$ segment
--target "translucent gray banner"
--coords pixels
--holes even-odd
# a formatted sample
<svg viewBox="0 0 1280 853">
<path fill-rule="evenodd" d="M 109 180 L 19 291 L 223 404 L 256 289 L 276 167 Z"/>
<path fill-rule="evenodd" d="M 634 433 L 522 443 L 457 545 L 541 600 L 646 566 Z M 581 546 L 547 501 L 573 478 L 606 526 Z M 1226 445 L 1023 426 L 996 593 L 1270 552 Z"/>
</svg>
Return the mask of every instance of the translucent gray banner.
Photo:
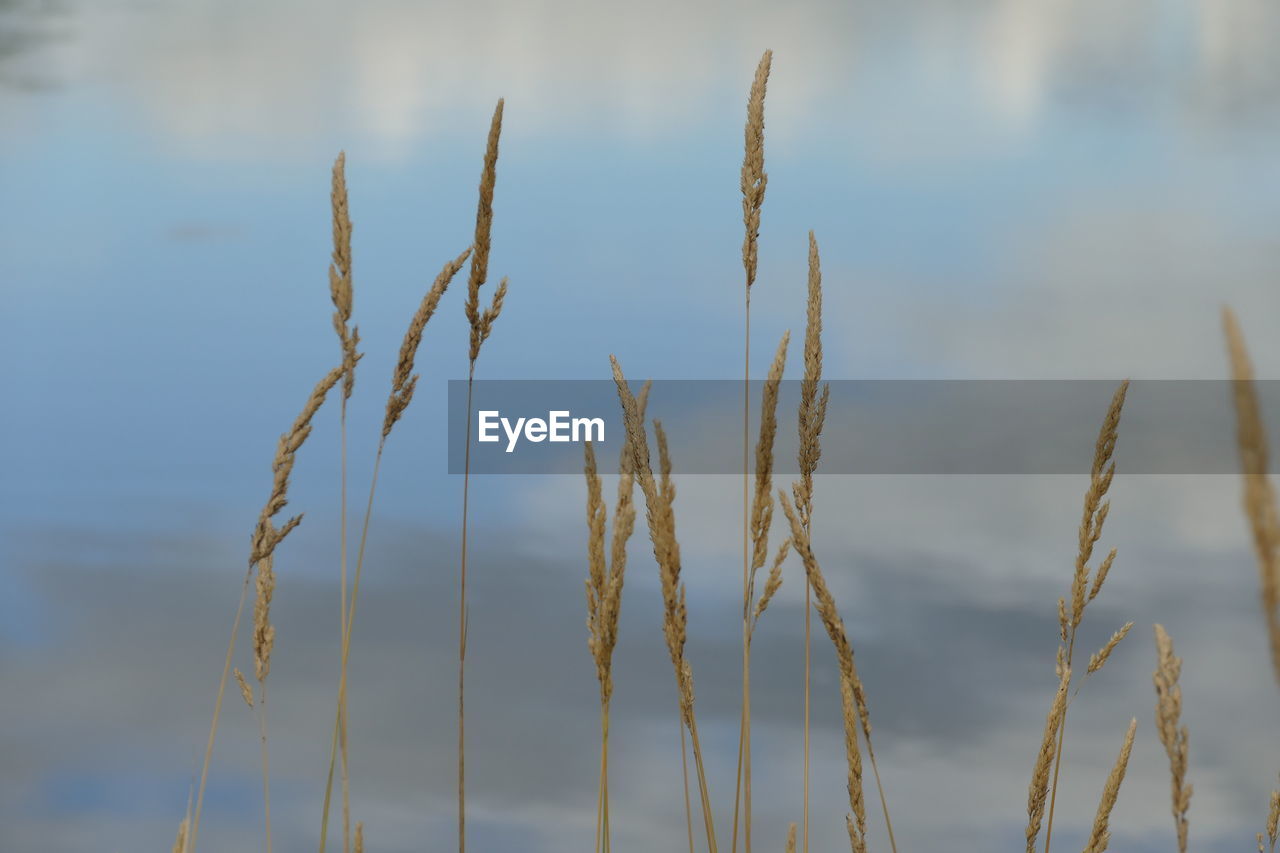
<svg viewBox="0 0 1280 853">
<path fill-rule="evenodd" d="M 832 380 L 819 474 L 1080 474 L 1089 472 L 1097 433 L 1119 381 L 1078 380 Z M 479 474 L 581 474 L 584 440 L 593 440 L 602 472 L 615 471 L 624 434 L 616 385 L 612 380 L 477 380 L 474 385 L 470 419 L 471 472 Z M 1119 429 L 1116 459 L 1118 472 L 1135 474 L 1231 474 L 1239 471 L 1231 380 L 1146 380 L 1131 382 Z M 742 474 L 743 382 L 728 380 L 666 380 L 653 382 L 648 409 L 650 442 L 653 418 L 661 421 L 669 439 L 674 471 L 684 474 Z M 796 474 L 798 380 L 787 380 L 780 389 L 774 471 L 781 476 Z M 462 474 L 468 441 L 467 382 L 449 382 L 448 472 Z M 1280 427 L 1280 381 L 1256 382 L 1262 413 L 1272 423 L 1272 447 Z M 752 469 L 763 381 L 750 383 Z M 637 393 L 642 382 L 630 383 Z"/>
</svg>

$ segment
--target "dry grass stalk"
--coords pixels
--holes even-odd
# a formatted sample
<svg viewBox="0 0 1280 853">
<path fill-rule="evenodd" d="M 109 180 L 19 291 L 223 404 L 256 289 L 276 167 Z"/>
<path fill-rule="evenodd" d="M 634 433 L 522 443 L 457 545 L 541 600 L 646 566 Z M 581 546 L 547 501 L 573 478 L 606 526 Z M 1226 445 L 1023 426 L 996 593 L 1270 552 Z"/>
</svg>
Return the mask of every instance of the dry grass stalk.
<svg viewBox="0 0 1280 853">
<path fill-rule="evenodd" d="M 1116 631 L 1102 648 L 1091 656 L 1087 669 L 1086 675 L 1092 674 L 1100 670 L 1105 664 L 1116 647 L 1127 635 L 1134 623 L 1130 621 Z"/>
<path fill-rule="evenodd" d="M 596 838 L 597 850 L 610 850 L 608 775 L 609 706 L 613 691 L 612 658 L 616 642 L 626 562 L 626 545 L 634 530 L 636 514 L 633 498 L 634 486 L 634 457 L 625 438 L 619 460 L 620 476 L 609 557 L 606 561 L 605 545 L 607 516 L 592 442 L 584 444 L 585 472 L 587 487 L 588 557 L 588 577 L 585 583 L 588 614 L 588 646 L 595 662 L 600 691 L 601 713 L 601 761 Z M 638 408 L 643 419 L 651 384 L 646 382 L 638 397 Z"/>
<path fill-rule="evenodd" d="M 820 438 L 824 423 L 830 387 L 824 384 L 819 394 L 822 371 L 822 286 L 819 248 L 813 230 L 809 233 L 807 315 L 803 357 L 804 363 L 798 419 L 799 439 L 798 461 L 800 477 L 792 487 L 796 512 L 806 530 L 811 526 L 813 490 L 813 479 L 821 454 Z M 803 851 L 809 853 L 809 794 L 811 675 L 811 628 L 812 590 L 806 577 L 804 633 L 803 788 Z"/>
<path fill-rule="evenodd" d="M 799 437 L 799 451 L 798 458 L 800 478 L 792 488 L 796 512 L 807 530 L 810 525 L 813 501 L 813 477 L 821 457 L 821 438 L 829 397 L 829 385 L 821 383 L 823 354 L 821 338 L 822 324 L 822 284 L 819 247 L 813 232 L 809 233 L 807 318 L 803 357 L 804 369 L 801 384 L 801 399 L 798 417 Z"/>
<path fill-rule="evenodd" d="M 718 851 L 707 780 L 696 722 L 692 668 L 684 653 L 687 630 L 687 611 L 685 587 L 680 578 L 681 568 L 680 548 L 676 535 L 674 510 L 675 488 L 671 478 L 671 463 L 665 434 L 659 422 L 654 424 L 659 452 L 660 480 L 654 477 L 644 424 L 637 400 L 629 389 L 617 359 L 611 356 L 612 368 L 620 399 L 628 441 L 632 450 L 635 475 L 646 501 L 646 517 L 655 558 L 658 565 L 664 606 L 664 633 L 677 684 L 680 713 L 692 745 L 708 848 L 713 853 Z"/>
<path fill-rule="evenodd" d="M 253 710 L 254 704 L 253 692 L 244 675 L 239 668 L 234 668 L 234 676 L 240 689 L 242 697 L 249 708 Z"/>
<path fill-rule="evenodd" d="M 434 314 L 446 290 L 473 250 L 469 247 L 444 266 L 420 303 L 403 340 L 393 375 L 392 390 L 387 402 L 382 430 L 383 441 L 387 437 L 412 400 L 419 376 L 414 373 L 415 360 L 426 325 Z"/>
<path fill-rule="evenodd" d="M 764 587 L 755 608 L 752 618 L 752 628 L 753 632 L 761 616 L 776 593 L 780 588 L 782 581 L 781 568 L 792 546 L 792 540 L 788 538 L 781 543 L 776 553 Z"/>
<path fill-rule="evenodd" d="M 352 261 L 351 239 L 352 231 L 345 175 L 345 152 L 340 152 L 332 168 L 331 185 L 332 253 L 329 274 L 331 299 L 334 305 L 333 326 L 339 339 L 344 373 L 340 410 L 340 643 L 345 637 L 347 617 L 347 417 L 347 403 L 353 393 L 356 363 L 363 356 L 355 350 L 359 342 L 358 328 L 351 325 L 353 304 Z M 344 706 L 340 711 L 341 721 L 340 739 L 343 794 L 344 850 L 350 850 L 350 821 L 347 740 L 347 710 Z"/>
<path fill-rule="evenodd" d="M 334 305 L 333 325 L 340 342 L 344 369 L 342 402 L 349 400 L 354 389 L 355 365 L 362 355 L 356 351 L 359 339 L 358 327 L 351 325 L 353 304 L 352 263 L 351 239 L 352 225 L 349 213 L 347 189 L 345 179 L 345 153 L 340 152 L 333 166 L 331 185 L 332 232 L 333 248 L 329 274 L 331 298 Z"/>
<path fill-rule="evenodd" d="M 1026 831 L 1026 853 L 1035 853 L 1037 839 L 1044 815 L 1049 785 L 1050 771 L 1054 764 L 1055 743 L 1065 712 L 1067 695 L 1070 679 L 1070 668 L 1063 666 L 1059 676 L 1059 686 L 1046 718 L 1046 723 L 1041 745 L 1033 770 L 1028 796 L 1028 825 Z"/>
<path fill-rule="evenodd" d="M 749 670 L 751 619 L 751 597 L 749 539 L 751 524 L 749 507 L 750 385 L 750 356 L 751 350 L 750 297 L 757 271 L 760 218 L 767 180 L 764 168 L 764 103 L 772 53 L 766 49 L 759 62 L 748 99 L 746 124 L 744 130 L 744 156 L 740 179 L 742 197 L 744 232 L 742 255 L 745 277 L 744 300 L 744 363 L 742 445 L 743 494 L 742 499 L 743 594 L 742 695 L 738 760 L 737 764 L 731 849 L 736 853 L 739 827 L 739 806 L 745 796 L 744 846 L 747 853 L 751 851 L 750 724 Z"/>
<path fill-rule="evenodd" d="M 1188 761 L 1188 731 L 1186 727 L 1179 727 L 1181 712 L 1181 689 L 1178 683 L 1182 661 L 1175 656 L 1171 638 L 1160 623 L 1154 626 L 1159 664 L 1152 675 L 1157 695 L 1156 716 L 1157 732 L 1168 756 L 1170 764 L 1172 811 L 1175 822 L 1180 853 L 1186 853 L 1188 828 L 1187 814 L 1193 789 L 1186 781 Z"/>
<path fill-rule="evenodd" d="M 743 200 L 743 217 L 745 234 L 742 251 L 748 297 L 757 273 L 758 239 L 761 211 L 767 184 L 767 174 L 764 169 L 764 102 L 771 65 L 772 51 L 766 50 L 759 61 L 750 91 L 747 108 L 747 118 L 744 130 L 744 156 L 740 181 Z"/>
<path fill-rule="evenodd" d="M 816 607 L 836 652 L 839 665 L 848 772 L 847 787 L 852 815 L 845 817 L 853 853 L 865 853 L 867 836 L 865 801 L 862 782 L 862 760 L 857 738 L 859 721 L 870 751 L 871 728 L 864 688 L 857 671 L 853 649 L 834 600 L 812 548 L 809 534 L 785 493 L 779 490 L 779 498 L 790 525 L 794 549 L 801 559 L 810 585 L 816 597 Z"/>
<path fill-rule="evenodd" d="M 1137 722 L 1134 718 L 1130 724 L 1121 750 L 1105 784 L 1089 840 L 1083 853 L 1104 853 L 1108 846 L 1110 838 L 1108 826 L 1110 815 L 1118 798 L 1119 791 L 1125 775 L 1133 744 L 1136 731 Z"/>
<path fill-rule="evenodd" d="M 1096 572 L 1092 572 L 1089 565 L 1109 511 L 1110 503 L 1106 499 L 1115 471 L 1113 457 L 1118 435 L 1118 427 L 1129 384 L 1127 380 L 1120 384 L 1114 393 L 1096 440 L 1090 475 L 1090 483 L 1084 498 L 1081 523 L 1078 532 L 1078 545 L 1069 600 L 1059 598 L 1058 607 L 1060 645 L 1058 650 L 1057 669 L 1059 675 L 1067 677 L 1069 690 L 1077 632 L 1088 604 L 1098 595 L 1113 563 L 1116 553 L 1114 549 L 1101 561 Z M 1065 706 L 1056 731 L 1056 747 L 1052 760 L 1052 785 L 1050 789 L 1048 817 L 1045 834 L 1045 853 L 1049 853 L 1056 808 L 1056 802 L 1065 736 Z M 1100 667 L 1128 630 L 1122 628 L 1100 659 L 1095 658 L 1096 666 L 1086 670 L 1086 677 Z M 1034 849 L 1035 838 L 1028 836 L 1028 851 Z"/>
<path fill-rule="evenodd" d="M 760 429 L 756 450 L 755 486 L 750 515 L 751 554 L 743 604 L 744 642 L 743 671 L 743 698 L 741 710 L 738 777 L 743 809 L 744 849 L 750 852 L 752 823 L 751 778 L 751 748 L 750 649 L 755 624 L 782 581 L 781 566 L 787 552 L 780 549 L 767 580 L 766 594 L 756 604 L 755 587 L 758 570 L 763 567 L 768 558 L 769 536 L 773 516 L 772 475 L 779 389 L 784 369 L 790 333 L 786 332 L 780 342 L 765 382 L 762 395 Z M 736 793 L 734 823 L 735 845 L 738 822 L 738 793 Z"/>
<path fill-rule="evenodd" d="M 225 689 L 231 673 L 236 639 L 254 570 L 264 571 L 263 561 L 270 560 L 274 550 L 301 521 L 301 515 L 290 518 L 281 528 L 275 528 L 272 518 L 287 505 L 287 489 L 296 454 L 311 432 L 310 422 L 329 391 L 343 375 L 343 367 L 331 371 L 315 388 L 289 431 L 280 437 L 272 467 L 274 474 L 271 493 L 261 513 L 252 538 L 248 565 L 232 627 L 222 674 L 220 679 L 196 797 L 195 814 L 191 822 L 189 847 L 194 852 L 198 835 L 204 791 L 216 736 Z M 274 632 L 269 623 L 269 599 L 265 602 L 255 602 L 255 668 L 264 680 L 269 668 L 270 644 L 274 643 Z M 274 590 L 274 575 L 270 566 L 265 567 L 268 578 L 259 580 L 259 590 L 269 593 Z"/>
<path fill-rule="evenodd" d="M 797 828 L 795 823 L 791 823 L 789 826 L 787 839 L 785 849 L 786 853 L 796 853 L 796 832 Z"/>
<path fill-rule="evenodd" d="M 186 853 L 187 849 L 187 840 L 189 823 L 189 819 L 185 818 L 180 822 L 174 844 L 172 848 L 172 853 Z"/>
<path fill-rule="evenodd" d="M 494 322 L 500 313 L 507 286 L 506 279 L 501 281 L 489 308 L 482 311 L 479 306 L 479 292 L 487 277 L 489 257 L 491 245 L 492 206 L 504 103 L 503 99 L 499 99 L 491 120 L 479 191 L 479 199 L 476 218 L 474 246 L 475 250 L 470 271 L 465 312 L 471 331 L 469 358 L 473 364 L 477 358 L 482 345 L 490 333 Z"/>
<path fill-rule="evenodd" d="M 354 848 L 355 853 L 364 853 L 364 841 L 363 822 L 356 822 Z"/>
<path fill-rule="evenodd" d="M 1269 451 L 1255 386 L 1253 370 L 1238 322 L 1230 309 L 1224 308 L 1223 319 L 1233 378 L 1233 396 L 1238 422 L 1237 439 L 1244 478 L 1244 507 L 1252 530 L 1260 577 L 1260 595 L 1269 635 L 1275 677 L 1280 683 L 1280 521 L 1277 514 L 1275 493 L 1268 476 Z"/>
<path fill-rule="evenodd" d="M 768 558 L 769 534 L 773 517 L 773 479 L 774 445 L 777 427 L 777 411 L 779 391 L 785 364 L 790 335 L 787 331 L 781 339 L 764 385 L 761 406 L 760 432 L 756 448 L 755 487 L 751 511 L 751 526 L 752 552 L 748 585 L 748 603 L 754 600 L 755 582 L 757 571 L 764 566 Z M 750 616 L 750 611 L 743 616 Z"/>
<path fill-rule="evenodd" d="M 464 465 L 459 582 L 458 651 L 458 833 L 459 853 L 465 853 L 465 666 L 467 635 L 467 563 L 472 397 L 476 362 L 482 347 L 503 307 L 508 282 L 505 276 L 496 288 L 490 306 L 482 311 L 479 305 L 479 292 L 487 277 L 491 240 L 493 194 L 496 184 L 496 172 L 504 104 L 503 99 L 499 99 L 491 120 L 479 189 L 479 194 L 465 312 L 470 328 L 466 434 Z"/>
<path fill-rule="evenodd" d="M 320 849 L 323 853 L 327 844 L 327 831 L 336 756 L 345 739 L 345 728 L 347 720 L 347 671 L 353 626 L 363 570 L 365 550 L 381 463 L 390 433 L 412 401 L 419 376 L 414 373 L 417 353 L 427 324 L 433 316 L 443 295 L 471 252 L 469 247 L 453 260 L 446 263 L 423 297 L 405 333 L 394 370 L 382 428 L 376 454 L 356 558 L 356 564 L 348 603 L 345 609 L 341 639 L 340 677 L 334 731 L 322 815 Z M 344 796 L 344 844 L 347 839 L 345 826 L 349 821 L 349 807 Z"/>
<path fill-rule="evenodd" d="M 345 367 L 340 366 L 333 369 L 316 385 L 290 430 L 280 437 L 272 467 L 275 473 L 271 494 L 260 515 L 252 540 L 251 569 L 256 569 L 253 641 L 255 674 L 260 686 L 260 695 L 257 704 L 262 752 L 267 852 L 271 851 L 271 829 L 269 795 L 269 761 L 267 747 L 266 684 L 275 637 L 275 629 L 270 620 L 270 608 L 275 590 L 274 550 L 301 520 L 301 515 L 291 518 L 280 528 L 276 528 L 273 519 L 287 505 L 287 489 L 296 454 L 312 430 L 311 421 L 331 389 L 345 373 Z"/>
<path fill-rule="evenodd" d="M 1275 853 L 1277 842 L 1280 838 L 1280 790 L 1272 790 L 1270 800 L 1270 804 L 1266 828 L 1267 839 L 1269 843 L 1268 853 Z M 1260 832 L 1257 837 L 1259 853 L 1265 853 L 1263 846 L 1263 836 Z"/>
</svg>

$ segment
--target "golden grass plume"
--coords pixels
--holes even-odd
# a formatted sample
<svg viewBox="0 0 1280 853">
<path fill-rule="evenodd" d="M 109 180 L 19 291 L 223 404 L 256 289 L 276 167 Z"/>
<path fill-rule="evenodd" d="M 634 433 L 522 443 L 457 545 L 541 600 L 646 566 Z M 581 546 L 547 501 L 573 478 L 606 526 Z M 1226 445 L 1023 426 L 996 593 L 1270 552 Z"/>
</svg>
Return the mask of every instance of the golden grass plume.
<svg viewBox="0 0 1280 853">
<path fill-rule="evenodd" d="M 1105 784 L 1088 843 L 1083 853 L 1104 853 L 1108 846 L 1110 838 L 1109 823 L 1110 816 L 1118 799 L 1120 788 L 1123 782 L 1135 737 L 1137 722 L 1136 718 L 1131 720 L 1121 750 Z"/>
<path fill-rule="evenodd" d="M 1186 781 L 1188 765 L 1188 729 L 1180 725 L 1182 698 L 1179 682 L 1182 660 L 1175 655 L 1172 640 L 1162 625 L 1154 625 L 1158 658 L 1158 665 L 1152 676 L 1157 695 L 1156 713 L 1157 733 L 1167 753 L 1170 766 L 1172 812 L 1177 834 L 1179 853 L 1187 853 L 1188 813 L 1193 787 Z"/>
<path fill-rule="evenodd" d="M 1244 479 L 1244 508 L 1251 527 L 1260 576 L 1260 596 L 1268 632 L 1275 679 L 1280 683 L 1280 519 L 1277 514 L 1275 493 L 1268 474 L 1269 451 L 1256 391 L 1253 370 L 1238 322 L 1230 309 L 1223 308 L 1223 319 L 1233 379 L 1233 399 L 1237 417 L 1237 440 Z"/>
</svg>

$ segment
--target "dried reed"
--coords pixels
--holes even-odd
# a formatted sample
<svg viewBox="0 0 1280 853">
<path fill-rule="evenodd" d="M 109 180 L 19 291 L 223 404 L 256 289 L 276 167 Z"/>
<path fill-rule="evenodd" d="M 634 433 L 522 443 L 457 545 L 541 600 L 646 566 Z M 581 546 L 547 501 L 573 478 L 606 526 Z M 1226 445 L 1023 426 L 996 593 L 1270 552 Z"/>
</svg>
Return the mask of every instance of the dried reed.
<svg viewBox="0 0 1280 853">
<path fill-rule="evenodd" d="M 250 556 L 231 630 L 226 656 L 215 699 L 213 716 L 204 756 L 196 798 L 195 813 L 190 825 L 189 850 L 195 851 L 207 777 L 219 722 L 222 702 L 231 672 L 237 636 L 249 588 L 255 569 L 259 572 L 254 634 L 255 670 L 265 690 L 265 678 L 269 671 L 270 653 L 274 640 L 274 629 L 269 622 L 269 603 L 274 589 L 273 554 L 275 549 L 301 521 L 302 515 L 293 516 L 277 529 L 272 519 L 287 505 L 287 489 L 296 454 L 312 431 L 310 422 L 329 391 L 343 375 L 344 367 L 334 369 L 316 385 L 290 430 L 280 437 L 273 463 L 273 484 L 269 497 L 261 512 L 251 539 Z M 263 739 L 264 787 L 264 808 L 267 813 L 268 848 L 270 834 L 267 759 L 264 733 Z M 264 703 L 259 703 L 261 715 L 265 715 Z M 260 715 L 261 724 L 265 729 L 265 717 Z"/>
<path fill-rule="evenodd" d="M 739 749 L 736 779 L 731 849 L 736 853 L 739 825 L 739 801 L 743 805 L 744 851 L 751 853 L 751 836 L 750 663 L 751 595 L 749 575 L 751 571 L 749 490 L 750 338 L 750 294 L 757 274 L 760 219 L 767 181 L 764 165 L 764 102 L 772 56 L 771 50 L 766 50 L 759 61 L 748 98 L 746 123 L 744 129 L 744 156 L 740 178 L 742 198 L 744 237 L 741 254 L 745 275 L 744 302 L 744 356 L 742 464 L 743 480 L 742 533 L 743 559 L 742 694 Z M 766 499 L 771 507 L 770 490 L 766 488 Z"/>
<path fill-rule="evenodd" d="M 594 660 L 600 689 L 601 719 L 601 758 L 596 837 L 597 850 L 610 850 L 608 775 L 609 708 L 613 690 L 612 657 L 616 643 L 626 562 L 626 546 L 634 530 L 636 514 L 633 498 L 634 484 L 634 458 L 628 442 L 624 439 L 619 461 L 620 478 L 614 516 L 613 534 L 608 559 L 605 550 L 607 511 L 603 501 L 594 448 L 590 441 L 584 445 L 584 470 L 587 486 L 588 556 L 588 577 L 585 582 L 587 603 L 588 646 Z M 636 401 L 643 419 L 651 383 L 646 382 Z"/>
<path fill-rule="evenodd" d="M 750 514 L 750 532 L 751 550 L 743 616 L 745 628 L 744 638 L 742 718 L 740 728 L 739 761 L 743 808 L 744 850 L 751 850 L 751 751 L 750 652 L 755 626 L 782 582 L 781 568 L 790 547 L 790 540 L 786 541 L 776 554 L 764 588 L 757 602 L 755 592 L 757 574 L 768 558 L 769 534 L 773 517 L 773 481 L 774 443 L 776 438 L 778 397 L 791 333 L 785 332 L 780 342 L 763 388 L 761 406 L 760 431 L 756 447 L 755 485 Z M 737 826 L 737 800 L 735 796 L 735 835 Z"/>
<path fill-rule="evenodd" d="M 1105 784 L 1089 840 L 1083 853 L 1104 853 L 1109 843 L 1110 837 L 1108 826 L 1110 815 L 1118 798 L 1120 788 L 1124 778 L 1133 745 L 1137 724 L 1136 718 L 1130 722 L 1121 750 Z"/>
<path fill-rule="evenodd" d="M 1238 423 L 1237 439 L 1244 478 L 1244 507 L 1252 530 L 1260 577 L 1260 596 L 1269 635 L 1273 667 L 1276 679 L 1280 683 L 1280 520 L 1277 515 L 1275 494 L 1268 475 L 1268 446 L 1257 397 L 1252 367 L 1238 322 L 1229 308 L 1223 308 L 1223 319 L 1233 378 L 1233 397 Z"/>
<path fill-rule="evenodd" d="M 1181 712 L 1181 689 L 1178 683 L 1182 661 L 1174 655 L 1172 640 L 1161 624 L 1154 625 L 1158 658 L 1158 665 L 1152 676 L 1157 695 L 1156 714 L 1157 732 L 1168 756 L 1170 764 L 1172 809 L 1177 835 L 1179 853 L 1186 853 L 1188 828 L 1187 814 L 1193 790 L 1187 779 L 1188 729 L 1184 726 L 1179 728 Z"/>
<path fill-rule="evenodd" d="M 630 390 L 617 360 L 611 355 L 612 369 L 623 413 L 627 439 L 632 450 L 635 475 L 646 501 L 646 517 L 655 558 L 658 565 L 664 606 L 664 634 L 677 683 L 679 708 L 684 726 L 688 731 L 693 752 L 705 830 L 710 853 L 717 853 L 717 846 L 709 792 L 694 710 L 694 689 L 692 668 L 684 653 L 687 630 L 687 610 L 684 585 L 680 578 L 681 568 L 680 549 L 676 534 L 674 510 L 675 488 L 671 478 L 671 463 L 665 434 L 659 422 L 655 421 L 654 426 L 659 451 L 660 481 L 654 477 L 644 424 L 637 400 Z"/>
<path fill-rule="evenodd" d="M 1088 565 L 1103 529 L 1110 505 L 1106 497 L 1115 472 L 1115 465 L 1112 459 L 1118 435 L 1118 427 L 1129 384 L 1126 379 L 1115 391 L 1096 440 L 1090 475 L 1090 482 L 1083 501 L 1082 519 L 1078 530 L 1077 549 L 1069 602 L 1064 597 L 1058 600 L 1059 628 L 1058 675 L 1066 680 L 1065 691 L 1070 688 L 1077 632 L 1088 604 L 1096 598 L 1108 575 L 1116 554 L 1113 548 L 1093 572 Z M 1057 720 L 1056 745 L 1052 758 L 1052 785 L 1049 791 L 1048 818 L 1045 831 L 1045 853 L 1050 850 L 1065 733 L 1066 705 Z M 1114 634 L 1102 651 L 1092 657 L 1086 677 L 1101 668 L 1131 626 L 1126 626 Z M 1033 853 L 1039 828 L 1039 820 L 1029 823 L 1027 842 L 1029 853 Z"/>
<path fill-rule="evenodd" d="M 427 324 L 433 316 L 443 295 L 471 252 L 470 247 L 446 264 L 426 292 L 406 331 L 394 370 L 379 441 L 376 452 L 357 553 L 355 569 L 341 637 L 341 658 L 337 707 L 323 807 L 319 850 L 324 853 L 327 842 L 327 832 L 336 755 L 340 745 L 343 724 L 346 717 L 347 679 L 352 630 L 362 575 L 369 528 L 381 463 L 389 435 L 413 399 L 419 375 L 414 372 L 416 357 Z"/>
<path fill-rule="evenodd" d="M 846 753 L 848 768 L 847 788 L 852 816 L 846 815 L 846 823 L 853 853 L 866 853 L 866 814 L 862 780 L 862 760 L 857 738 L 859 723 L 866 738 L 869 752 L 871 727 L 864 688 L 857 671 L 853 649 L 834 600 L 812 548 L 809 531 L 805 529 L 788 496 L 780 489 L 779 498 L 790 526 L 793 548 L 802 560 L 808 581 L 816 596 L 816 607 L 836 652 L 839 667 Z"/>
<path fill-rule="evenodd" d="M 1275 853 L 1277 842 L 1280 838 L 1280 790 L 1272 790 L 1270 798 L 1270 804 L 1266 828 L 1267 839 L 1270 847 L 1264 850 L 1262 833 L 1258 833 L 1257 838 L 1259 853 Z"/>
<path fill-rule="evenodd" d="M 239 668 L 234 668 L 234 676 L 241 691 L 241 694 L 248 708 L 253 709 L 254 704 L 253 692 L 245 677 Z"/>
<path fill-rule="evenodd" d="M 489 307 L 482 311 L 479 306 L 479 290 L 486 280 L 491 243 L 492 205 L 504 103 L 503 99 L 499 99 L 491 120 L 479 189 L 479 194 L 465 312 L 470 328 L 466 434 L 461 527 L 458 660 L 458 833 L 459 853 L 465 853 L 465 666 L 467 631 L 467 560 L 472 398 L 476 362 L 481 349 L 502 309 L 507 289 L 507 280 L 505 276 L 498 284 Z"/>
<path fill-rule="evenodd" d="M 1051 770 L 1054 765 L 1055 743 L 1065 712 L 1071 673 L 1069 667 L 1062 665 L 1059 669 L 1059 685 L 1047 716 L 1040 749 L 1034 766 L 1028 794 L 1028 825 L 1026 831 L 1026 853 L 1035 853 L 1036 842 L 1044 815 Z"/>
<path fill-rule="evenodd" d="M 347 613 L 348 562 L 347 523 L 347 405 L 353 392 L 356 364 L 363 355 L 356 350 L 359 340 L 359 328 L 351 324 L 353 303 L 352 260 L 351 238 L 352 231 L 345 175 L 345 152 L 339 152 L 332 169 L 331 186 L 332 252 L 329 273 L 331 299 L 334 305 L 333 326 L 339 340 L 345 371 L 340 406 L 340 647 L 345 640 Z M 343 800 L 343 823 L 344 851 L 350 852 L 350 807 L 347 741 L 348 731 L 346 703 L 340 710 L 340 745 Z"/>
<path fill-rule="evenodd" d="M 806 530 L 810 530 L 812 511 L 813 479 L 821 454 L 820 438 L 824 423 L 830 387 L 824 383 L 819 395 L 822 367 L 822 290 L 820 256 L 813 230 L 809 234 L 807 315 L 803 357 L 804 363 L 798 419 L 799 440 L 798 459 L 800 478 L 792 488 L 797 514 Z M 806 577 L 804 628 L 803 782 L 803 852 L 809 852 L 810 723 L 811 691 L 811 630 L 812 590 Z"/>
<path fill-rule="evenodd" d="M 189 823 L 189 819 L 185 818 L 180 823 L 174 844 L 172 848 L 172 853 L 186 853 L 187 849 L 187 839 Z"/>
</svg>

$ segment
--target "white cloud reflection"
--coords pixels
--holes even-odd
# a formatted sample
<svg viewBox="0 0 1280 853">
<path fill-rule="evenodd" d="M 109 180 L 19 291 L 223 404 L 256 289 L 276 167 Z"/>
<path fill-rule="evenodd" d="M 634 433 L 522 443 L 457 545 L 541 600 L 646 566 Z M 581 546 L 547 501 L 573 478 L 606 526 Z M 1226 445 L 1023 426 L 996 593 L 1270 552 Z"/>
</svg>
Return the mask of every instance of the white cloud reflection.
<svg viewBox="0 0 1280 853">
<path fill-rule="evenodd" d="M 1277 61 L 1269 39 L 1280 15 L 1262 0 L 1186 0 L 1182 3 L 1002 0 L 957 6 L 925 0 L 900 4 L 815 2 L 798 6 L 657 0 L 649 3 L 489 0 L 460 3 L 366 2 L 357 7 L 325 0 L 262 3 L 173 2 L 80 4 L 71 39 L 38 48 L 35 58 L 58 79 L 107 84 L 118 108 L 138 110 L 175 144 L 231 154 L 246 146 L 276 146 L 282 155 L 329 135 L 361 134 L 390 158 L 450 130 L 462 117 L 485 114 L 500 95 L 521 113 L 515 132 L 567 137 L 591 128 L 641 140 L 683 134 L 708 111 L 738 110 L 750 69 L 764 46 L 777 56 L 770 111 L 774 144 L 783 144 L 816 115 L 833 109 L 895 156 L 937 156 L 938 149 L 911 143 L 917 135 L 942 132 L 993 147 L 1035 129 L 1059 102 L 1113 104 L 1227 124 L 1274 108 Z"/>
</svg>

